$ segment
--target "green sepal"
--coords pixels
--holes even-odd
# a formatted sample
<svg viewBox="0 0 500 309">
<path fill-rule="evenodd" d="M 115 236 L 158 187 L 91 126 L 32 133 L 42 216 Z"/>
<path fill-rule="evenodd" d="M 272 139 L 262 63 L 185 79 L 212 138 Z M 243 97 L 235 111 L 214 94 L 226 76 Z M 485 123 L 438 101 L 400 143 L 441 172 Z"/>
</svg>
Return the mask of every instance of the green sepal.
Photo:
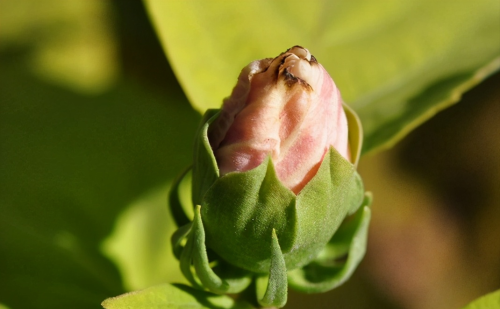
<svg viewBox="0 0 500 309">
<path fill-rule="evenodd" d="M 182 181 L 186 175 L 192 168 L 192 166 L 190 166 L 187 168 L 175 178 L 171 187 L 169 191 L 169 204 L 171 213 L 174 220 L 178 228 L 187 224 L 191 221 L 187 215 L 183 207 L 179 197 L 179 187 Z"/>
<path fill-rule="evenodd" d="M 368 228 L 362 224 L 369 224 L 370 217 L 366 210 L 361 212 L 360 208 L 366 207 L 370 207 L 372 200 L 372 196 L 371 192 L 366 192 L 362 201 L 358 207 L 357 214 L 346 218 L 332 238 L 315 260 L 315 262 L 325 265 L 339 264 L 343 265 L 351 247 L 354 239 L 361 228 Z M 368 220 L 365 222 L 362 220 Z"/>
<path fill-rule="evenodd" d="M 318 254 L 330 239 L 352 206 L 351 200 L 357 200 L 363 193 L 362 185 L 353 165 L 342 157 L 335 149 L 331 148 L 327 153 L 317 173 L 297 196 L 280 182 L 276 175 L 272 161 L 268 158 L 256 168 L 246 172 L 229 173 L 215 182 L 203 198 L 202 214 L 207 235 L 207 245 L 228 262 L 248 270 L 260 273 L 266 273 L 270 265 L 270 240 L 267 236 L 276 228 L 288 270 L 305 265 Z"/>
<path fill-rule="evenodd" d="M 207 192 L 203 201 L 202 214 L 207 235 L 207 245 L 224 259 L 232 264 L 254 272 L 265 273 L 269 272 L 271 252 L 271 238 L 269 238 L 274 228 L 280 240 L 282 251 L 291 250 L 295 237 L 296 232 L 295 195 L 278 180 L 272 162 L 268 157 L 263 163 L 256 168 L 246 172 L 239 172 L 229 173 L 223 177 L 219 178 Z"/>
<path fill-rule="evenodd" d="M 363 131 L 362 127 L 361 122 L 358 116 L 350 106 L 344 103 L 343 104 L 343 108 L 346 115 L 347 120 L 348 124 L 348 137 L 350 150 L 351 162 L 357 167 L 361 153 L 362 149 L 363 139 Z"/>
<path fill-rule="evenodd" d="M 347 193 L 346 203 L 348 204 L 348 211 L 347 215 L 349 216 L 356 212 L 361 206 L 365 197 L 364 188 L 363 182 L 361 176 L 356 172 L 355 172 L 350 184 L 349 183 L 349 188 L 346 193 Z"/>
<path fill-rule="evenodd" d="M 190 236 L 194 240 L 193 255 L 193 262 L 197 275 L 203 286 L 213 293 L 223 294 L 227 292 L 229 288 L 228 283 L 215 274 L 211 267 L 210 267 L 205 245 L 205 232 L 201 218 L 200 209 L 201 207 L 198 205 L 195 210 L 195 216 L 193 220 L 192 234 Z"/>
<path fill-rule="evenodd" d="M 285 253 L 285 259 L 289 270 L 300 267 L 310 262 L 325 246 L 343 221 L 352 205 L 352 200 L 363 194 L 362 187 L 357 186 L 358 178 L 353 165 L 344 158 L 332 147 L 325 157 L 317 173 L 298 195 L 296 199 L 297 225 L 297 236 L 294 245 L 294 250 Z"/>
<path fill-rule="evenodd" d="M 190 282 L 192 286 L 201 289 L 203 289 L 202 285 L 195 278 L 191 269 L 192 262 L 193 256 L 193 252 L 194 242 L 193 237 L 191 237 L 192 233 L 189 233 L 186 244 L 185 245 L 180 256 L 180 267 L 181 271 L 186 279 Z"/>
<path fill-rule="evenodd" d="M 203 196 L 208 189 L 219 177 L 219 169 L 208 138 L 208 126 L 218 117 L 219 111 L 218 109 L 209 109 L 204 113 L 200 126 L 197 131 L 194 146 L 194 161 L 192 177 L 192 199 L 193 205 L 201 205 Z"/>
<path fill-rule="evenodd" d="M 272 306 L 280 308 L 286 304 L 287 300 L 287 293 L 288 287 L 287 272 L 285 262 L 275 230 L 273 228 L 272 234 L 271 263 L 268 276 L 259 276 L 256 281 L 257 295 L 259 304 L 265 307 L 270 307 Z"/>
<path fill-rule="evenodd" d="M 293 270 L 288 273 L 288 281 L 291 287 L 299 291 L 310 293 L 319 293 L 328 291 L 337 287 L 348 280 L 362 259 L 366 251 L 366 245 L 368 229 L 371 213 L 369 206 L 372 199 L 370 193 L 366 193 L 362 205 L 356 213 L 345 221 L 331 240 L 315 260 L 308 265 L 302 268 Z M 347 257 L 343 262 L 342 260 L 347 252 Z"/>
<path fill-rule="evenodd" d="M 179 260 L 180 260 L 184 248 L 182 245 L 182 241 L 188 236 L 191 231 L 192 223 L 189 223 L 177 229 L 172 236 L 171 239 L 172 250 L 175 257 Z"/>
</svg>

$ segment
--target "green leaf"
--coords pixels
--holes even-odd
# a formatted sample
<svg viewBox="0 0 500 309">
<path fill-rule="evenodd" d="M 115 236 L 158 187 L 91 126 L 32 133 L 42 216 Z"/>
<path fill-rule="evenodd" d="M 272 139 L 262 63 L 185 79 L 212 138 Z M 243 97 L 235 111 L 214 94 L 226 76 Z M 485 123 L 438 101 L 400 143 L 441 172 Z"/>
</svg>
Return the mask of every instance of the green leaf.
<svg viewBox="0 0 500 309">
<path fill-rule="evenodd" d="M 121 212 L 115 220 L 114 228 L 112 232 L 103 242 L 101 247 L 104 254 L 116 264 L 121 273 L 124 286 L 127 291 L 145 288 L 154 285 L 167 282 L 177 282 L 181 283 L 185 281 L 172 253 L 172 248 L 169 242 L 169 238 L 175 230 L 176 226 L 168 212 L 168 207 L 165 203 L 170 182 L 145 193 L 128 205 L 126 209 Z"/>
<path fill-rule="evenodd" d="M 132 239 L 128 239 L 128 251 L 124 255 L 129 264 L 122 262 L 118 264 L 126 283 L 139 285 L 165 279 L 169 274 L 168 266 L 152 269 L 154 260 L 161 254 L 158 243 L 167 248 L 169 235 L 157 235 L 153 230 L 168 231 L 168 213 L 165 203 L 167 195 L 166 184 L 173 179 L 179 167 L 189 165 L 192 139 L 199 115 L 191 110 L 182 96 L 171 95 L 171 104 L 166 104 L 164 95 L 149 91 L 129 81 L 123 81 L 108 92 L 98 96 L 81 95 L 43 82 L 33 77 L 15 61 L 2 61 L 0 101 L 0 253 L 0 301 L 11 308 L 91 308 L 110 295 L 116 295 L 125 292 L 118 269 L 101 250 L 102 242 L 111 233 L 116 220 L 128 206 L 132 206 L 152 188 L 160 188 L 160 204 L 150 203 L 133 214 L 153 214 L 153 216 L 136 216 L 132 228 L 139 228 Z M 143 279 L 129 280 L 132 269 L 144 274 Z"/>
<path fill-rule="evenodd" d="M 404 106 L 397 106 L 398 101 L 391 106 L 384 107 L 383 112 L 388 113 L 380 126 L 376 120 L 369 116 L 376 113 L 374 104 L 384 105 L 380 100 L 373 101 L 371 110 L 360 109 L 355 105 L 352 107 L 358 110 L 365 126 L 366 132 L 363 149 L 364 153 L 371 151 L 379 147 L 384 148 L 389 148 L 409 133 L 419 125 L 440 111 L 452 105 L 461 99 L 462 94 L 475 86 L 500 68 L 500 57 L 490 62 L 480 66 L 476 69 L 467 70 L 443 77 L 429 85 L 419 93 L 404 101 Z"/>
<path fill-rule="evenodd" d="M 462 309 L 499 309 L 500 307 L 500 290 L 497 290 L 497 291 L 490 293 L 479 298 L 475 300 L 469 304 L 465 307 Z"/>
<path fill-rule="evenodd" d="M 115 297 L 106 299 L 101 305 L 107 309 L 141 309 L 145 308 L 150 309 L 249 309 L 253 308 L 249 304 L 242 302 L 236 302 L 231 298 L 227 296 L 218 295 L 194 289 L 185 285 L 175 284 L 164 284 L 125 294 Z"/>
<path fill-rule="evenodd" d="M 276 56 L 291 46 L 299 44 L 309 49 L 330 73 L 341 91 L 344 100 L 356 110 L 364 125 L 365 141 L 363 153 L 382 147 L 388 147 L 440 110 L 458 101 L 462 94 L 500 67 L 500 24 L 500 2 L 496 0 L 460 0 L 443 2 L 431 0 L 400 1 L 388 0 L 382 5 L 370 0 L 346 0 L 310 2 L 305 8 L 302 1 L 212 1 L 208 4 L 202 0 L 180 1 L 146 0 L 150 15 L 175 72 L 193 106 L 200 111 L 221 106 L 223 98 L 229 95 L 240 70 L 253 60 Z"/>
</svg>

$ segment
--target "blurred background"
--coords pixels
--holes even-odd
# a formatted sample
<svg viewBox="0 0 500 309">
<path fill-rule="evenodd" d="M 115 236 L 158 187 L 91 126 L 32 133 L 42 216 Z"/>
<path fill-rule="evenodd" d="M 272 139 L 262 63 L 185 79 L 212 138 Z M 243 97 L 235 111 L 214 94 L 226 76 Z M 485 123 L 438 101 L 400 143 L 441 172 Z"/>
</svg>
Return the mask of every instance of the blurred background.
<svg viewBox="0 0 500 309">
<path fill-rule="evenodd" d="M 0 4 L 0 308 L 100 308 L 100 302 L 111 296 L 165 282 L 184 282 L 170 253 L 169 237 L 174 228 L 166 207 L 168 184 L 190 161 L 192 139 L 200 116 L 189 104 L 170 67 L 141 1 L 72 0 L 68 1 L 2 0 Z M 334 291 L 318 295 L 290 294 L 287 308 L 399 308 L 418 309 L 459 308 L 476 298 L 500 287 L 500 137 L 500 76 L 498 72 L 464 95 L 460 103 L 442 112 L 411 133 L 393 149 L 363 157 L 359 168 L 367 189 L 375 194 L 367 255 L 350 281 Z"/>
</svg>

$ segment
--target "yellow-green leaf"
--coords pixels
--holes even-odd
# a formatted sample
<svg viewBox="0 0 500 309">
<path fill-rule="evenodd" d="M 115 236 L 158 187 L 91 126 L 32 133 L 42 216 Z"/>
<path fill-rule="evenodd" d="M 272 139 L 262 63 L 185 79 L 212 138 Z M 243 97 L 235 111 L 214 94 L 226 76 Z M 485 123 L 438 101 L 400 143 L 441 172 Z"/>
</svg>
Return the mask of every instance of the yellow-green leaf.
<svg viewBox="0 0 500 309">
<path fill-rule="evenodd" d="M 475 300 L 469 304 L 465 307 L 462 309 L 499 309 L 500 307 L 500 290 L 497 290 L 497 291 L 490 293 L 479 298 Z"/>
<path fill-rule="evenodd" d="M 236 302 L 228 296 L 222 295 L 218 295 L 198 290 L 192 288 L 184 285 L 176 284 L 172 285 L 168 284 L 164 284 L 145 289 L 124 294 L 119 296 L 106 299 L 101 305 L 107 309 L 130 309 L 134 308 L 163 309 L 251 309 L 252 307 L 246 303 Z"/>
<path fill-rule="evenodd" d="M 193 106 L 202 112 L 208 108 L 219 107 L 224 97 L 229 95 L 240 70 L 252 60 L 274 56 L 296 44 L 307 47 L 328 70 L 341 90 L 343 97 L 358 113 L 364 125 L 365 137 L 364 152 L 392 144 L 438 111 L 459 100 L 461 94 L 500 67 L 500 2 L 495 0 L 449 0 L 445 1 L 423 0 L 408 1 L 388 0 L 381 2 L 366 0 L 313 1 L 305 5 L 303 1 L 204 1 L 198 0 L 180 1 L 146 0 L 150 15 L 176 74 Z"/>
</svg>

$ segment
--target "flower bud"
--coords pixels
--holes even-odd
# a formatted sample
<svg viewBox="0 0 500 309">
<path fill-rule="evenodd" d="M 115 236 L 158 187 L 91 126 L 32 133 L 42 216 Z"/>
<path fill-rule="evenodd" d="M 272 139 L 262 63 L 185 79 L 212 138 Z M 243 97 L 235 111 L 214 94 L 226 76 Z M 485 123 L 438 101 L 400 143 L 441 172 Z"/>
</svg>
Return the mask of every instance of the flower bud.
<svg viewBox="0 0 500 309">
<path fill-rule="evenodd" d="M 268 276 L 267 290 L 261 301 L 262 305 L 281 307 L 286 301 L 286 292 L 288 281 L 296 288 L 311 292 L 325 291 L 336 286 L 348 278 L 363 256 L 366 243 L 366 230 L 369 219 L 369 197 L 365 198 L 362 180 L 355 170 L 362 142 L 361 126 L 355 113 L 342 103 L 339 90 L 327 72 L 305 48 L 295 46 L 276 57 L 254 61 L 242 70 L 230 97 L 224 100 L 221 110 L 207 110 L 196 135 L 192 179 L 192 198 L 196 218 L 176 231 L 172 239 L 173 247 L 182 248 L 182 238 L 188 239 L 183 249 L 176 249 L 185 276 L 194 285 L 198 284 L 192 274 L 191 261 L 200 282 L 204 287 L 215 293 L 235 292 L 244 288 L 255 274 L 260 278 Z M 223 265 L 230 265 L 249 274 L 236 285 L 234 275 L 225 280 L 212 271 L 206 249 L 210 249 Z M 348 254 L 347 262 L 340 268 L 333 262 Z M 343 223 L 345 217 L 355 213 L 355 219 Z M 333 236 L 342 223 L 339 239 Z M 338 251 L 340 247 L 349 248 L 348 253 Z M 318 269 L 329 268 L 325 273 Z"/>
<path fill-rule="evenodd" d="M 273 59 L 265 59 L 254 61 L 241 71 L 237 84 L 230 97 L 225 100 L 220 115 L 210 127 L 209 138 L 222 177 L 229 172 L 244 172 L 259 166 L 267 156 L 271 157 L 279 180 L 297 195 L 317 172 L 322 161 L 331 145 L 345 158 L 349 161 L 348 129 L 347 120 L 342 105 L 340 93 L 330 76 L 323 67 L 307 49 L 295 46 Z"/>
</svg>

